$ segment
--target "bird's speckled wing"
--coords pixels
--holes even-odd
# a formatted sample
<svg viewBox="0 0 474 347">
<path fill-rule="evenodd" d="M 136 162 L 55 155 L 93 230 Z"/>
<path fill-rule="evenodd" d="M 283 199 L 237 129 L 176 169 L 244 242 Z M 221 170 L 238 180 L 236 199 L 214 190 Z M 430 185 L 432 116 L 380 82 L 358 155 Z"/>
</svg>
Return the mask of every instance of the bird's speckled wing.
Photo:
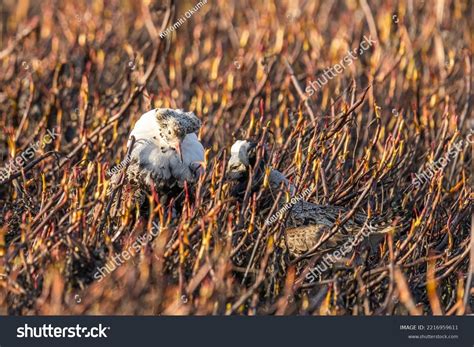
<svg viewBox="0 0 474 347">
<path fill-rule="evenodd" d="M 291 255 L 295 256 L 299 256 L 305 253 L 314 247 L 319 242 L 321 238 L 325 236 L 329 233 L 331 228 L 323 224 L 313 224 L 309 225 L 306 225 L 294 228 L 285 229 L 285 240 Z M 336 234 L 321 246 L 320 251 L 335 248 L 338 243 L 342 242 L 341 234 Z"/>
<path fill-rule="evenodd" d="M 306 252 L 316 245 L 322 237 L 328 234 L 337 220 L 341 220 L 350 211 L 344 207 L 325 205 L 319 205 L 304 201 L 301 201 L 294 205 L 289 214 L 287 221 L 285 235 L 290 252 L 294 255 L 298 256 Z M 383 215 L 377 215 L 369 219 L 364 213 L 356 213 L 327 240 L 318 249 L 322 251 L 336 248 L 352 238 L 368 237 L 365 241 L 371 244 L 376 243 L 383 238 L 383 234 L 392 229 L 392 223 L 397 213 L 394 211 Z M 363 231 L 366 235 L 362 235 Z"/>
<path fill-rule="evenodd" d="M 348 211 L 346 208 L 328 205 L 320 205 L 305 201 L 300 201 L 293 206 L 290 213 L 287 224 L 288 227 L 295 227 L 312 224 L 321 224 L 332 227 L 337 219 L 341 220 Z M 355 213 L 350 220 L 344 224 L 345 229 L 349 230 L 360 227 L 365 223 L 366 219 L 364 214 L 359 213 Z"/>
<path fill-rule="evenodd" d="M 348 211 L 343 207 L 324 205 L 319 205 L 304 201 L 301 201 L 294 205 L 287 219 L 287 228 L 285 231 L 285 236 L 289 251 L 294 256 L 299 256 L 305 253 L 311 249 L 324 237 L 329 233 L 337 220 L 341 220 Z M 348 221 L 333 235 L 317 249 L 321 251 L 333 249 L 341 245 L 351 237 L 361 230 L 365 222 L 365 215 L 357 213 Z"/>
</svg>

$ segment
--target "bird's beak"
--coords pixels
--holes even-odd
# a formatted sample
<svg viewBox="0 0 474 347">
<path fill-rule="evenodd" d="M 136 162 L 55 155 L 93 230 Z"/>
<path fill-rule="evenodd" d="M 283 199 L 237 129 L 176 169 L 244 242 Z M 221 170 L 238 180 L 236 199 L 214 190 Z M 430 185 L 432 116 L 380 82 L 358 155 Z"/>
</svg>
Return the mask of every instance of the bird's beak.
<svg viewBox="0 0 474 347">
<path fill-rule="evenodd" d="M 238 159 L 236 160 L 232 157 L 229 161 L 227 168 L 227 177 L 231 180 L 238 180 L 244 177 L 246 172 L 246 168 L 244 164 L 241 163 Z"/>
<path fill-rule="evenodd" d="M 174 147 L 176 151 L 178 154 L 178 155 L 182 162 L 183 162 L 183 157 L 181 147 L 181 143 L 179 142 L 174 146 L 176 147 Z"/>
</svg>

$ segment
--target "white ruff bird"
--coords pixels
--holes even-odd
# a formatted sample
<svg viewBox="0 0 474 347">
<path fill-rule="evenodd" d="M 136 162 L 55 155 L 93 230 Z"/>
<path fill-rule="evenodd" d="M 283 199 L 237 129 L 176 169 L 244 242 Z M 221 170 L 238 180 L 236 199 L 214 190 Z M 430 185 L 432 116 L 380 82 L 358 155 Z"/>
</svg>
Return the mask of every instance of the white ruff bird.
<svg viewBox="0 0 474 347">
<path fill-rule="evenodd" d="M 197 137 L 196 132 L 200 129 L 201 121 L 191 112 L 186 112 L 179 110 L 160 108 L 144 113 L 137 122 L 130 134 L 128 145 L 130 148 L 132 135 L 135 137 L 135 143 L 128 161 L 130 161 L 125 177 L 125 185 L 122 198 L 129 203 L 142 205 L 146 194 L 155 191 L 162 203 L 164 203 L 181 192 L 185 182 L 194 183 L 203 171 L 204 149 Z M 111 180 L 111 189 L 118 185 L 122 176 L 121 171 L 114 174 Z"/>
</svg>

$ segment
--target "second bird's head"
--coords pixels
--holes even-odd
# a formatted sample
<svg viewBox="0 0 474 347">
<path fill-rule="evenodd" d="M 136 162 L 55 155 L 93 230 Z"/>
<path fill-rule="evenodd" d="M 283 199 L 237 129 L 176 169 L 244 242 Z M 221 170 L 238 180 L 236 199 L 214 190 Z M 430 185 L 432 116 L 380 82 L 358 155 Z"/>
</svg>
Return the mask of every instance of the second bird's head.
<svg viewBox="0 0 474 347">
<path fill-rule="evenodd" d="M 265 165 L 266 159 L 265 151 L 263 157 L 257 163 L 257 143 L 250 140 L 238 140 L 231 146 L 231 154 L 227 166 L 227 177 L 231 180 L 240 180 L 238 181 L 246 180 L 249 176 L 250 169 L 252 169 L 254 173 L 261 174 Z"/>
</svg>

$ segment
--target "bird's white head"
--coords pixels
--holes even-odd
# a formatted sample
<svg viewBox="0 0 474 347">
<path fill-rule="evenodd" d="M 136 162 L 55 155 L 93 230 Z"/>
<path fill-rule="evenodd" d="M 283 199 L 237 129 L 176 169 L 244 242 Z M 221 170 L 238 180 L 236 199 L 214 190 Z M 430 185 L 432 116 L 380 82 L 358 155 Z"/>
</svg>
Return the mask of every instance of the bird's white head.
<svg viewBox="0 0 474 347">
<path fill-rule="evenodd" d="M 238 140 L 231 146 L 231 154 L 230 158 L 228 162 L 227 169 L 228 174 L 231 179 L 239 179 L 245 176 L 247 172 L 249 167 L 255 163 L 256 150 L 256 144 L 250 141 L 244 140 Z"/>
</svg>

